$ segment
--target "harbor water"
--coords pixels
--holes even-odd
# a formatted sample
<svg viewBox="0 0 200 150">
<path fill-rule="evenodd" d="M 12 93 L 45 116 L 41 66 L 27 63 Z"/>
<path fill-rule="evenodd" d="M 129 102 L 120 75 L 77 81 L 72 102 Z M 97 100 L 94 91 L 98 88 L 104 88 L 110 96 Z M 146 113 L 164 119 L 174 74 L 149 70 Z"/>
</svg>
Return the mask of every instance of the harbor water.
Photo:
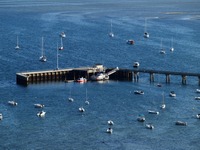
<svg viewBox="0 0 200 150">
<path fill-rule="evenodd" d="M 165 84 L 165 75 L 155 75 L 155 82 L 149 82 L 149 74 L 140 73 L 139 82 L 130 81 L 112 81 L 88 82 L 83 84 L 72 82 L 68 83 L 62 82 L 53 82 L 29 84 L 28 86 L 16 85 L 16 73 L 21 72 L 56 69 L 57 67 L 64 68 L 85 67 L 100 63 L 107 67 L 132 68 L 135 61 L 140 62 L 140 68 L 149 69 L 200 73 L 200 35 L 199 31 L 200 25 L 200 2 L 196 0 L 167 0 L 163 1 L 159 0 L 120 0 L 116 1 L 112 0 L 95 1 L 87 0 L 83 1 L 79 0 L 72 1 L 68 0 L 36 0 L 1 0 L 0 5 L 0 69 L 0 94 L 0 112 L 4 116 L 0 123 L 0 149 L 38 149 L 61 149 L 74 150 L 80 149 L 89 150 L 162 150 L 182 150 L 186 149 L 198 150 L 200 146 L 199 140 L 200 134 L 199 128 L 200 120 L 195 117 L 200 111 L 200 102 L 194 98 L 199 95 L 195 92 L 199 88 L 199 81 L 197 77 L 187 77 L 187 85 L 181 85 L 182 76 L 170 76 L 170 84 Z M 57 60 L 57 47 L 61 40 L 59 34 L 64 31 L 67 37 L 63 39 L 64 50 L 58 51 L 58 64 Z M 42 36 L 44 40 L 43 47 L 48 62 L 40 62 L 42 42 Z M 105 133 L 108 127 L 108 119 L 114 122 L 112 134 Z M 137 121 L 137 116 L 142 113 L 147 120 L 142 123 Z M 187 122 L 187 126 L 178 126 L 174 124 L 177 120 Z M 152 131 L 145 127 L 145 123 L 152 123 L 155 127 Z M 36 114 L 43 109 L 46 113 L 45 117 L 40 118 Z M 144 90 L 144 95 L 135 95 L 133 90 Z M 148 114 L 148 110 L 158 110 L 160 115 Z M 35 103 L 45 104 L 45 108 L 34 108 Z M 19 104 L 15 106 L 8 105 L 9 100 L 14 100 Z M 125 42 L 132 38 L 136 44 L 130 45 Z M 149 38 L 143 37 L 145 27 L 149 34 Z M 164 110 L 159 109 L 164 99 L 166 106 Z M 169 97 L 170 91 L 175 91 L 176 97 Z M 82 113 L 78 111 L 81 105 L 86 110 Z M 112 22 L 113 38 L 109 37 Z M 20 49 L 15 49 L 17 38 Z M 160 54 L 161 48 L 165 49 L 166 54 Z M 69 96 L 73 98 L 73 102 L 68 101 Z M 173 44 L 174 52 L 169 50 Z M 84 104 L 87 98 L 89 105 Z M 163 84 L 158 88 L 157 83 Z"/>
</svg>

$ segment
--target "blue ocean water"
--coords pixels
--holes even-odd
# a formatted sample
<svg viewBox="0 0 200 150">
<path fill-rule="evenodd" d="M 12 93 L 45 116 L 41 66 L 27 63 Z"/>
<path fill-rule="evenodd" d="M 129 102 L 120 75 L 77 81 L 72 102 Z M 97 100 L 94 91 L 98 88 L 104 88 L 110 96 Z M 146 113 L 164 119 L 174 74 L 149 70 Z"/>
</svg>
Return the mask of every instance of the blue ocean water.
<svg viewBox="0 0 200 150">
<path fill-rule="evenodd" d="M 36 2 L 32 0 L 1 0 L 0 5 L 0 62 L 0 90 L 1 94 L 0 105 L 0 112 L 4 117 L 0 124 L 0 149 L 97 149 L 102 150 L 109 149 L 130 150 L 137 149 L 158 150 L 171 149 L 175 150 L 190 149 L 198 150 L 200 146 L 199 141 L 199 129 L 200 121 L 194 117 L 200 110 L 199 102 L 194 100 L 194 97 L 199 95 L 194 91 L 199 87 L 197 77 L 187 77 L 187 85 L 181 85 L 181 76 L 171 76 L 171 84 L 165 84 L 165 75 L 155 75 L 155 83 L 150 83 L 148 74 L 140 74 L 140 82 L 122 82 L 118 81 L 90 82 L 84 84 L 57 82 L 51 83 L 31 84 L 25 87 L 16 84 L 16 72 L 56 69 L 56 53 L 57 43 L 60 43 L 59 33 L 63 31 L 68 35 L 63 41 L 65 51 L 59 51 L 59 68 L 69 68 L 85 66 L 92 66 L 96 63 L 101 63 L 107 67 L 132 68 L 133 61 L 140 61 L 140 68 L 190 72 L 199 72 L 200 42 L 200 35 L 199 31 L 200 25 L 200 2 L 196 0 L 189 1 L 185 0 L 167 0 L 163 1 L 153 0 L 125 0 L 121 1 L 107 0 L 97 2 L 88 0 L 82 1 L 59 0 L 55 1 L 40 0 Z M 154 130 L 145 129 L 145 123 L 136 122 L 138 114 L 144 114 L 147 122 L 151 122 L 156 126 Z M 46 114 L 45 118 L 39 118 L 35 115 L 40 109 L 33 108 L 35 103 L 44 103 Z M 47 63 L 41 63 L 39 59 L 41 52 L 41 40 L 44 36 L 44 48 L 47 59 Z M 113 134 L 106 134 L 107 122 L 110 118 L 114 121 Z M 147 20 L 147 31 L 151 34 L 149 39 L 143 39 L 145 17 Z M 174 126 L 177 120 L 187 121 L 188 126 Z M 162 93 L 165 94 L 166 109 L 161 111 Z M 6 102 L 15 99 L 19 105 L 11 108 Z M 147 113 L 149 109 L 159 110 L 160 115 L 151 115 Z M 143 95 L 136 95 L 132 92 L 137 89 L 141 89 L 146 93 Z M 111 19 L 115 38 L 109 38 Z M 159 54 L 161 39 L 163 47 L 166 51 L 166 55 Z M 134 39 L 136 45 L 127 45 L 125 40 Z M 82 115 L 78 110 L 79 106 L 84 106 L 86 110 Z M 178 97 L 172 98 L 168 96 L 173 89 Z M 20 50 L 15 50 L 17 35 L 19 40 Z M 169 51 L 172 37 L 173 39 L 174 52 Z M 86 91 L 91 105 L 85 105 Z M 68 102 L 69 91 L 74 99 L 73 103 Z M 161 88 L 155 86 L 158 82 L 163 84 Z"/>
</svg>

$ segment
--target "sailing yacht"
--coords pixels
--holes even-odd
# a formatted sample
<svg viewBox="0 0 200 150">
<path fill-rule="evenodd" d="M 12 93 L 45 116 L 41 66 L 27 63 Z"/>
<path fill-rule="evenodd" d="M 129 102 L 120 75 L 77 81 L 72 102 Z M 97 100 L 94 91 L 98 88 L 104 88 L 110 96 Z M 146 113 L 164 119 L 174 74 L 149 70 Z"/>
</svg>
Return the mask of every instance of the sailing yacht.
<svg viewBox="0 0 200 150">
<path fill-rule="evenodd" d="M 145 18 L 144 33 L 144 38 L 149 38 L 150 35 L 149 34 L 147 31 L 146 26 L 147 19 Z"/>
<path fill-rule="evenodd" d="M 161 109 L 165 109 L 166 107 L 164 100 L 164 92 L 163 94 L 163 101 L 161 107 Z"/>
<path fill-rule="evenodd" d="M 174 51 L 173 42 L 173 37 L 171 40 L 171 46 L 170 51 L 173 52 Z"/>
<path fill-rule="evenodd" d="M 61 36 L 61 47 L 60 45 L 59 50 L 64 50 L 62 38 Z"/>
<path fill-rule="evenodd" d="M 166 53 L 162 46 L 162 38 L 161 40 L 161 47 L 160 45 L 161 49 L 160 47 L 161 51 L 160 49 L 160 54 L 166 54 Z"/>
<path fill-rule="evenodd" d="M 73 102 L 74 100 L 71 95 L 71 90 L 70 88 L 70 93 L 68 98 L 69 102 Z"/>
<path fill-rule="evenodd" d="M 110 37 L 114 37 L 114 34 L 112 30 L 112 19 L 111 21 L 111 30 L 109 34 Z"/>
<path fill-rule="evenodd" d="M 88 105 L 89 105 L 89 103 L 87 95 L 87 88 L 86 90 L 86 97 L 85 104 Z"/>
<path fill-rule="evenodd" d="M 18 35 L 17 38 L 17 43 L 15 48 L 16 50 L 20 49 L 18 42 Z"/>
<path fill-rule="evenodd" d="M 43 36 L 42 39 L 42 45 L 41 52 L 42 50 L 41 57 L 38 59 L 42 62 L 46 62 L 47 60 L 46 56 L 44 55 L 43 42 Z"/>
</svg>

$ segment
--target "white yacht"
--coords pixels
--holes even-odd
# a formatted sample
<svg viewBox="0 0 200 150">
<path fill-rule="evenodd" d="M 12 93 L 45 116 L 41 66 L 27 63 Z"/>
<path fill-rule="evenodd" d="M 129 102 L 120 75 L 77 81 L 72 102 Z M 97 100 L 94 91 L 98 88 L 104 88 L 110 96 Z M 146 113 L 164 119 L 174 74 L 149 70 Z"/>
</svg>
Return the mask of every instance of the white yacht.
<svg viewBox="0 0 200 150">
<path fill-rule="evenodd" d="M 173 91 L 171 91 L 169 95 L 171 97 L 176 97 L 176 93 Z"/>
<path fill-rule="evenodd" d="M 13 106 L 17 106 L 19 104 L 17 102 L 13 101 L 8 101 L 8 104 Z"/>
<path fill-rule="evenodd" d="M 4 119 L 3 118 L 3 116 L 1 112 L 0 114 L 0 120 Z"/>
<path fill-rule="evenodd" d="M 144 115 L 140 115 L 137 117 L 137 121 L 142 122 L 146 121 L 145 120 L 145 116 Z"/>
<path fill-rule="evenodd" d="M 61 32 L 60 35 L 62 38 L 65 38 L 66 36 L 67 35 L 63 32 Z"/>
<path fill-rule="evenodd" d="M 42 62 L 46 62 L 47 60 L 46 56 L 44 54 L 43 41 L 43 36 L 42 38 L 42 44 L 41 53 L 41 57 L 38 59 Z"/>
<path fill-rule="evenodd" d="M 37 113 L 37 116 L 40 117 L 44 117 L 46 113 L 45 111 L 41 111 Z"/>
<path fill-rule="evenodd" d="M 176 121 L 175 124 L 178 125 L 187 126 L 187 122 L 180 121 Z"/>
<path fill-rule="evenodd" d="M 147 125 L 146 123 L 146 128 L 150 129 L 154 129 L 154 128 L 153 124 L 149 123 Z"/>
<path fill-rule="evenodd" d="M 85 112 L 85 109 L 82 107 L 80 107 L 79 110 L 81 112 Z"/>
<path fill-rule="evenodd" d="M 114 122 L 112 120 L 108 120 L 108 125 L 114 125 Z"/>
<path fill-rule="evenodd" d="M 17 38 L 17 43 L 15 48 L 16 50 L 20 49 L 18 42 L 18 35 Z"/>
<path fill-rule="evenodd" d="M 111 21 L 111 30 L 109 34 L 110 37 L 114 37 L 114 34 L 112 30 L 112 19 Z"/>
<path fill-rule="evenodd" d="M 71 97 L 69 97 L 68 100 L 69 102 L 73 102 L 75 100 Z"/>
<path fill-rule="evenodd" d="M 138 63 L 140 62 L 134 62 L 133 65 L 134 68 L 138 68 L 140 64 Z"/>
<path fill-rule="evenodd" d="M 46 105 L 41 104 L 34 104 L 35 108 L 42 108 Z"/>
<path fill-rule="evenodd" d="M 200 89 L 196 89 L 196 92 L 199 93 L 200 93 Z"/>
<path fill-rule="evenodd" d="M 136 90 L 135 89 L 134 94 L 144 95 L 144 91 L 140 90 Z"/>
<path fill-rule="evenodd" d="M 159 112 L 157 111 L 152 110 L 148 110 L 149 115 L 150 114 L 154 114 L 159 115 Z"/>
<path fill-rule="evenodd" d="M 170 51 L 173 52 L 174 51 L 173 42 L 173 37 L 171 41 L 171 46 Z"/>
<path fill-rule="evenodd" d="M 197 114 L 196 117 L 198 119 L 200 119 L 200 114 Z"/>
<path fill-rule="evenodd" d="M 109 127 L 106 132 L 112 134 L 113 133 L 113 129 Z"/>
<path fill-rule="evenodd" d="M 147 19 L 145 18 L 144 33 L 144 38 L 149 38 L 150 35 L 149 34 L 147 31 Z"/>
</svg>

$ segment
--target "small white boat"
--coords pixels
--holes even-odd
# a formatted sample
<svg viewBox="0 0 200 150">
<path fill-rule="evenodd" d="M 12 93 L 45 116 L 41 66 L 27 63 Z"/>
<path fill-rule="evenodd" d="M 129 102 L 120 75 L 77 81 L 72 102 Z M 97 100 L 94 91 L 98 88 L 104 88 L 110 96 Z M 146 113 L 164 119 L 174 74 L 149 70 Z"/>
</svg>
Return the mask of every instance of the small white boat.
<svg viewBox="0 0 200 150">
<path fill-rule="evenodd" d="M 165 50 L 163 49 L 162 42 L 162 38 L 161 41 L 160 50 L 161 48 L 160 53 L 161 54 L 166 54 Z"/>
<path fill-rule="evenodd" d="M 150 35 L 149 34 L 147 31 L 147 19 L 145 18 L 144 33 L 144 38 L 149 38 Z"/>
<path fill-rule="evenodd" d="M 8 104 L 13 106 L 17 106 L 19 104 L 17 102 L 13 101 L 8 101 Z"/>
<path fill-rule="evenodd" d="M 106 132 L 112 134 L 113 133 L 113 129 L 109 127 Z"/>
<path fill-rule="evenodd" d="M 1 112 L 0 114 L 0 120 L 4 119 L 3 118 L 3 116 Z"/>
<path fill-rule="evenodd" d="M 200 97 L 195 97 L 195 100 L 200 100 Z"/>
<path fill-rule="evenodd" d="M 44 117 L 46 113 L 45 111 L 41 111 L 37 113 L 37 116 L 40 117 Z"/>
<path fill-rule="evenodd" d="M 46 105 L 41 104 L 34 104 L 35 108 L 42 108 Z"/>
<path fill-rule="evenodd" d="M 153 124 L 149 123 L 147 125 L 146 123 L 146 128 L 150 129 L 154 129 L 154 128 Z"/>
<path fill-rule="evenodd" d="M 140 90 L 135 90 L 134 93 L 135 94 L 143 95 L 144 93 L 144 91 Z"/>
<path fill-rule="evenodd" d="M 200 93 L 200 89 L 196 89 L 196 92 L 199 93 Z"/>
<path fill-rule="evenodd" d="M 62 38 L 65 38 L 66 36 L 67 35 L 63 32 L 61 32 L 60 35 Z"/>
<path fill-rule="evenodd" d="M 163 99 L 161 107 L 161 109 L 165 109 L 166 107 L 164 100 L 164 93 L 161 95 L 163 95 Z"/>
<path fill-rule="evenodd" d="M 68 100 L 69 102 L 73 102 L 75 100 L 71 97 L 69 97 Z"/>
<path fill-rule="evenodd" d="M 140 115 L 137 117 L 137 121 L 142 122 L 146 121 L 145 120 L 145 116 L 144 115 Z"/>
<path fill-rule="evenodd" d="M 149 115 L 150 114 L 154 114 L 159 115 L 159 112 L 157 111 L 152 110 L 148 110 Z"/>
<path fill-rule="evenodd" d="M 171 91 L 169 95 L 171 97 L 176 97 L 176 93 L 173 91 Z"/>
<path fill-rule="evenodd" d="M 114 125 L 114 122 L 111 120 L 109 120 L 107 121 L 108 125 Z"/>
<path fill-rule="evenodd" d="M 85 102 L 86 105 L 89 105 L 89 101 L 87 99 Z"/>
<path fill-rule="evenodd" d="M 180 121 L 176 121 L 175 124 L 178 125 L 187 126 L 187 122 Z"/>
<path fill-rule="evenodd" d="M 85 112 L 85 109 L 82 107 L 80 107 L 79 110 L 81 112 Z"/>
<path fill-rule="evenodd" d="M 83 83 L 87 82 L 87 79 L 83 77 L 81 77 L 77 79 L 76 82 Z"/>
<path fill-rule="evenodd" d="M 162 84 L 158 83 L 157 86 L 158 87 L 162 87 Z"/>
<path fill-rule="evenodd" d="M 200 119 L 200 114 L 197 114 L 196 117 L 198 119 Z"/>
<path fill-rule="evenodd" d="M 138 68 L 140 64 L 138 63 L 140 62 L 134 62 L 133 65 L 134 68 Z"/>
<path fill-rule="evenodd" d="M 163 48 L 160 52 L 160 54 L 166 54 L 165 50 Z"/>
<path fill-rule="evenodd" d="M 134 40 L 130 39 L 131 40 L 127 40 L 126 43 L 130 45 L 134 45 L 135 44 Z"/>
</svg>

